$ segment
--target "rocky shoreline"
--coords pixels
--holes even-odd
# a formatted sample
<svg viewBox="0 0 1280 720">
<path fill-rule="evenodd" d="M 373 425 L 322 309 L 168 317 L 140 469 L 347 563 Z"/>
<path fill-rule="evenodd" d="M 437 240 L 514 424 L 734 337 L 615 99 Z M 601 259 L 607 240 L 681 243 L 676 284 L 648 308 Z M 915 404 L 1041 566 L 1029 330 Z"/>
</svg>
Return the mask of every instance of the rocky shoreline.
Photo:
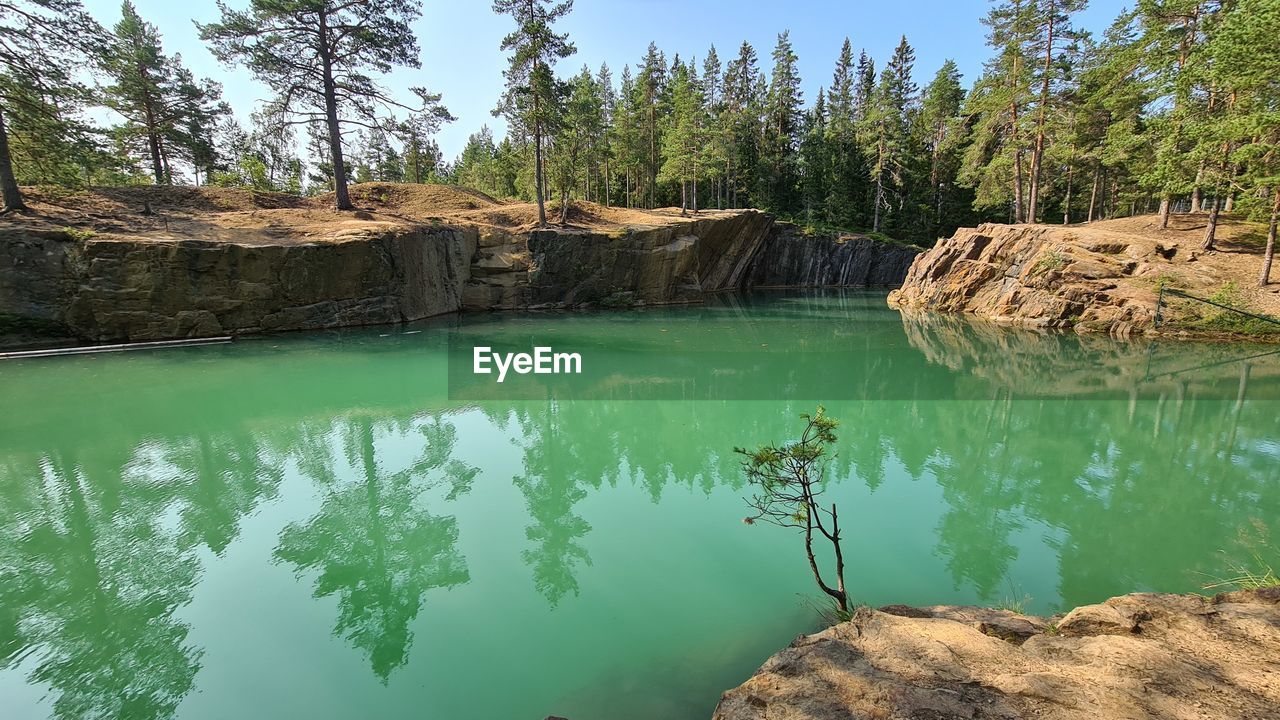
<svg viewBox="0 0 1280 720">
<path fill-rule="evenodd" d="M 1280 306 L 1280 287 L 1256 288 L 1261 259 L 1254 254 L 1252 231 L 1244 222 L 1231 226 L 1218 251 L 1206 252 L 1200 248 L 1202 232 L 1194 217 L 1183 216 L 1163 230 L 1154 218 L 1141 217 L 1076 226 L 982 224 L 976 228 L 962 228 L 916 258 L 902 285 L 888 297 L 891 307 L 973 315 L 1002 324 L 1045 329 L 1069 329 L 1079 333 L 1103 333 L 1118 337 L 1157 335 L 1176 338 L 1235 337 L 1241 335 L 1198 322 L 1219 311 L 1209 306 L 1160 296 L 1162 286 L 1205 298 L 1231 296 L 1227 304 L 1255 312 L 1275 312 Z"/>
<path fill-rule="evenodd" d="M 653 224 L 532 230 L 479 223 L 358 217 L 333 223 L 301 238 L 279 232 L 210 232 L 196 215 L 188 236 L 177 230 L 161 235 L 95 232 L 68 227 L 0 227 L 0 322 L 42 329 L 51 336 L 90 342 L 138 342 L 404 322 L 460 311 L 635 306 L 701 302 L 708 293 L 774 286 L 898 284 L 919 250 L 858 237 L 810 236 L 757 210 L 709 211 L 694 219 L 656 213 L 642 217 Z"/>
<path fill-rule="evenodd" d="M 1117 597 L 1047 619 L 1009 611 L 959 606 L 862 608 L 850 620 L 812 635 L 802 636 L 766 662 L 751 679 L 724 694 L 713 715 L 714 720 L 802 720 L 896 718 L 1048 719 L 1205 720 L 1260 720 L 1280 718 L 1280 586 L 1262 590 L 1229 592 L 1212 597 L 1142 593 Z"/>
</svg>

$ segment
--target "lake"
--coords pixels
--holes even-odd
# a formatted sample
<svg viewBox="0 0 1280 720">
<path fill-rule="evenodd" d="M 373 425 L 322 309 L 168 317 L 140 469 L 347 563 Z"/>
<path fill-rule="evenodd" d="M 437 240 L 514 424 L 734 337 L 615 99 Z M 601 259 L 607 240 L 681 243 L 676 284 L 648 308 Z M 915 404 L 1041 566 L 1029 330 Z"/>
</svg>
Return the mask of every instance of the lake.
<svg viewBox="0 0 1280 720">
<path fill-rule="evenodd" d="M 631 311 L 468 316 L 397 327 L 258 337 L 223 345 L 3 362 L 0 369 L 0 686 L 4 718 L 232 718 L 707 718 L 719 697 L 795 636 L 819 627 L 818 599 L 796 531 L 742 523 L 748 495 L 733 448 L 791 440 L 818 401 L 841 422 L 825 498 L 839 505 L 851 593 L 859 604 L 985 603 L 1046 614 L 1130 591 L 1194 592 L 1249 555 L 1249 546 L 1280 526 L 1280 346 L 1129 341 L 1015 330 L 943 316 L 904 316 L 886 307 L 883 291 L 759 292 L 696 306 Z M 499 348 L 544 343 L 584 355 L 583 375 L 522 377 L 501 386 L 467 374 L 459 358 L 481 341 Z"/>
</svg>

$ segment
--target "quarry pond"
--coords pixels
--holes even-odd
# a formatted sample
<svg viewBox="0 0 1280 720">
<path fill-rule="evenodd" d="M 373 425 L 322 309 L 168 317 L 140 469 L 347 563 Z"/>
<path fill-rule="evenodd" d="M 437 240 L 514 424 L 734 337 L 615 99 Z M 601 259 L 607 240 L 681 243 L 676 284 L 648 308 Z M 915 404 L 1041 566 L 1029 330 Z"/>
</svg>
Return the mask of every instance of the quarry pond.
<svg viewBox="0 0 1280 720">
<path fill-rule="evenodd" d="M 840 505 L 850 592 L 859 604 L 1010 604 L 1041 615 L 1133 591 L 1191 592 L 1229 572 L 1226 558 L 1247 556 L 1249 542 L 1280 529 L 1280 346 L 1129 341 L 1012 329 L 947 316 L 903 314 L 887 308 L 883 291 L 835 290 L 714 296 L 705 305 L 571 314 L 494 314 L 452 317 L 410 325 L 260 336 L 223 345 L 0 362 L 0 690 L 5 718 L 353 718 L 707 718 L 722 691 L 740 683 L 771 653 L 820 623 L 799 537 L 783 529 L 745 525 L 744 483 L 732 448 L 788 440 L 818 402 L 842 422 L 826 495 Z M 584 373 L 497 395 L 458 376 L 452 353 L 472 339 L 527 346 L 531 337 L 583 352 Z"/>
</svg>

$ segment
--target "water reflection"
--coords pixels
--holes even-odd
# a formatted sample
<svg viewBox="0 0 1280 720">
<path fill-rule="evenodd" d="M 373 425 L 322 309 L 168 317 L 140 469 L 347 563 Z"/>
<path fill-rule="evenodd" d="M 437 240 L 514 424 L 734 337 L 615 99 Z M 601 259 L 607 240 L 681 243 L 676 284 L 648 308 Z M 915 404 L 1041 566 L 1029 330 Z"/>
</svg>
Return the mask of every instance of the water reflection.
<svg viewBox="0 0 1280 720">
<path fill-rule="evenodd" d="M 274 528 L 269 545 L 250 549 L 260 564 L 275 562 L 336 611 L 327 626 L 389 688 L 419 660 L 446 650 L 415 634 L 449 589 L 505 598 L 499 607 L 542 605 L 570 619 L 645 616 L 644 597 L 669 589 L 627 587 L 628 603 L 591 610 L 629 570 L 603 562 L 618 541 L 632 546 L 636 562 L 660 562 L 665 553 L 734 552 L 741 480 L 732 446 L 787 438 L 808 402 L 495 402 L 463 407 L 447 402 L 444 389 L 409 374 L 439 376 L 443 353 L 438 341 L 414 335 L 372 354 L 348 339 L 295 352 L 247 344 L 218 358 L 216 370 L 184 375 L 163 356 L 111 366 L 117 381 L 134 390 L 98 413 L 83 393 L 102 376 L 99 364 L 25 365 L 0 378 L 0 391 L 23 406 L 22 420 L 0 425 L 0 667 L 44 694 L 55 717 L 173 718 L 197 683 L 204 659 L 183 616 L 210 564 L 224 560 L 250 518 L 265 506 L 305 504 L 289 478 L 314 497 L 315 507 Z M 1268 360 L 1231 361 L 1179 375 L 1175 369 L 1224 358 L 1239 347 L 1155 346 L 1019 332 L 934 317 L 897 317 L 859 297 L 827 296 L 808 314 L 804 303 L 736 304 L 653 316 L 661 324 L 745 316 L 777 338 L 786 326 L 806 342 L 848 331 L 839 319 L 857 315 L 897 339 L 880 338 L 852 365 L 825 368 L 830 380 L 887 388 L 900 400 L 848 399 L 827 404 L 843 424 L 830 489 L 844 508 L 880 508 L 885 495 L 908 491 L 923 499 L 898 518 L 902 538 L 919 538 L 939 564 L 924 600 L 1000 600 L 1030 562 L 1052 577 L 1047 604 L 1068 606 L 1135 589 L 1190 591 L 1254 518 L 1280 531 L 1280 418 L 1275 411 L 1277 376 Z M 703 523 L 687 536 L 668 537 L 679 524 L 653 526 L 648 537 L 616 538 L 626 488 L 668 513 L 688 512 Z M 868 573 L 853 583 L 868 602 L 903 601 L 901 577 Z M 773 537 L 749 559 L 754 569 L 792 567 L 795 549 Z M 723 578 L 706 577 L 706 606 L 688 604 L 690 616 L 713 612 L 726 591 Z M 470 546 L 512 560 L 518 571 L 484 574 Z M 477 693 L 485 668 L 457 670 L 458 692 Z M 510 516 L 522 544 L 496 542 Z M 663 681 L 639 656 L 632 676 Z M 907 549 L 868 544 L 861 555 L 908 553 Z M 570 656 L 544 682 L 569 682 Z M 515 515 L 499 512 L 507 492 Z M 601 632 L 584 619 L 583 638 Z"/>
<path fill-rule="evenodd" d="M 385 683 L 391 671 L 404 664 L 413 638 L 408 626 L 419 613 L 427 590 L 452 587 L 470 580 L 465 560 L 457 550 L 458 531 L 456 517 L 433 514 L 422 498 L 434 485 L 447 484 L 446 501 L 468 491 L 477 470 L 451 458 L 457 430 L 437 417 L 419 427 L 423 453 L 405 470 L 389 473 L 380 468 L 375 452 L 373 422 L 366 414 L 344 421 L 340 429 L 346 462 L 358 469 L 349 480 L 340 477 L 328 443 L 312 444 L 306 453 L 305 473 L 325 493 L 321 510 L 305 523 L 288 525 L 283 531 L 274 557 L 292 564 L 300 571 L 318 571 L 314 596 L 339 595 L 339 616 L 333 631 L 367 654 L 374 673 Z"/>
</svg>

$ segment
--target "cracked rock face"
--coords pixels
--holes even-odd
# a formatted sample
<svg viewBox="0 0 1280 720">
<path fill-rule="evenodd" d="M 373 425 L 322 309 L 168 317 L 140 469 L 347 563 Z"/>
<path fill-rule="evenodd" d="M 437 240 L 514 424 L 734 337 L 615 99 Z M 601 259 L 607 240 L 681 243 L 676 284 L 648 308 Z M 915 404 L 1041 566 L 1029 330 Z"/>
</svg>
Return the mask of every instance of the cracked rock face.
<svg viewBox="0 0 1280 720">
<path fill-rule="evenodd" d="M 713 716 L 716 720 L 793 720 L 921 718 L 1011 719 L 1248 720 L 1280 718 L 1280 587 L 1266 590 L 1225 593 L 1212 598 L 1190 595 L 1132 594 L 1073 610 L 1056 621 L 999 610 L 964 607 L 862 609 L 853 619 L 813 635 L 801 637 L 765 663 L 750 680 L 724 694 Z"/>
<path fill-rule="evenodd" d="M 56 232 L 0 238 L 11 251 L 0 265 L 0 312 L 59 324 L 79 338 L 95 341 L 144 341 L 282 330 L 315 329 L 417 320 L 457 309 L 475 243 L 474 230 L 418 227 L 366 233 L 329 243 L 247 244 L 200 240 L 154 241 L 113 238 L 78 241 Z"/>
<path fill-rule="evenodd" d="M 144 341 L 405 322 L 462 310 L 604 307 L 700 302 L 708 293 L 767 285 L 797 287 L 840 285 L 897 284 L 917 251 L 864 238 L 808 237 L 762 212 L 711 211 L 697 217 L 614 230 L 552 229 L 522 232 L 490 226 L 367 222 L 330 232 L 320 241 L 294 242 L 153 238 L 121 235 L 78 237 L 63 230 L 15 229 L 0 232 L 0 318 L 9 317 L 47 325 L 70 336 L 91 341 Z"/>
<path fill-rule="evenodd" d="M 1122 336 L 1151 325 L 1155 312 L 1154 280 L 1145 283 L 1137 280 L 1156 277 L 1167 263 L 1157 243 L 1131 235 L 1086 228 L 985 224 L 975 228 L 963 228 L 916 258 L 899 290 L 889 296 L 894 307 L 968 313 L 1010 324 L 1047 328 L 1075 328 L 1080 331 L 1100 331 Z"/>
</svg>

